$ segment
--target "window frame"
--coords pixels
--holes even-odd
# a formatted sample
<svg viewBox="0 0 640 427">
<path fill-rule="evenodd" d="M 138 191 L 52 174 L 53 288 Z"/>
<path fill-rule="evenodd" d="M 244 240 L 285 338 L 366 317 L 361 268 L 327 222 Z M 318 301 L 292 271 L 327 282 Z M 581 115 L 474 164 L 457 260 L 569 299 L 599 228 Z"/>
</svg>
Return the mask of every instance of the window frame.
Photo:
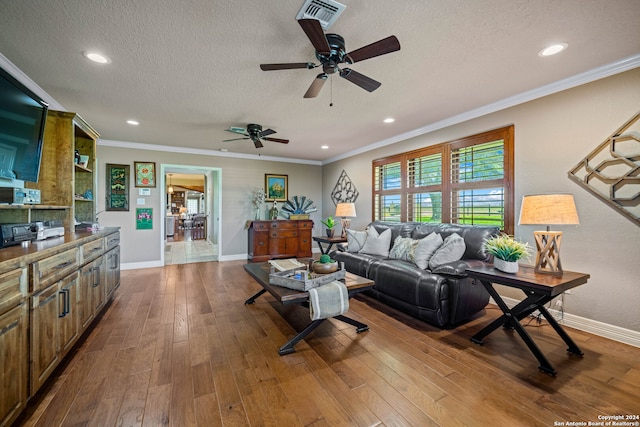
<svg viewBox="0 0 640 427">
<path fill-rule="evenodd" d="M 514 211 L 514 125 L 504 127 L 451 141 L 430 146 L 378 159 L 372 160 L 372 220 L 376 220 L 376 216 L 382 206 L 375 206 L 386 196 L 400 196 L 400 222 L 406 222 L 409 216 L 408 207 L 408 199 L 414 194 L 419 193 L 440 191 L 442 196 L 441 223 L 452 223 L 452 195 L 454 191 L 477 188 L 499 187 L 503 188 L 504 227 L 503 232 L 513 235 L 515 230 Z M 451 175 L 452 164 L 451 155 L 456 150 L 492 142 L 503 140 L 503 160 L 504 176 L 498 179 L 468 182 L 453 182 Z M 410 160 L 437 154 L 441 155 L 441 181 L 439 185 L 432 185 L 419 187 L 410 185 L 408 178 L 409 174 L 408 167 Z M 400 176 L 401 184 L 399 189 L 385 190 L 379 187 L 377 180 L 377 168 L 400 162 Z"/>
</svg>

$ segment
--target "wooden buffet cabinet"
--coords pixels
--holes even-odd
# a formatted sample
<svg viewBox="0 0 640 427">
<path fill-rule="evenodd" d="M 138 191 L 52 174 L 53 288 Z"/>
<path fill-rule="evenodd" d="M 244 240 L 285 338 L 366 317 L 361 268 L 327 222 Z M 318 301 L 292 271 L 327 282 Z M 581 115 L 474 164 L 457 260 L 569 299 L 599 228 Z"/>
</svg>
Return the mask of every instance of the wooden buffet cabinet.
<svg viewBox="0 0 640 427">
<path fill-rule="evenodd" d="M 261 262 L 276 258 L 311 257 L 312 235 L 313 220 L 274 220 L 272 221 L 252 221 L 249 228 L 248 239 L 248 258 L 250 262 Z"/>
<path fill-rule="evenodd" d="M 34 395 L 69 351 L 78 341 L 111 299 L 120 282 L 119 229 L 114 227 L 95 231 L 82 231 L 68 232 L 57 238 L 0 249 L 0 370 L 0 426 L 9 425 L 20 415 L 30 397 Z"/>
</svg>

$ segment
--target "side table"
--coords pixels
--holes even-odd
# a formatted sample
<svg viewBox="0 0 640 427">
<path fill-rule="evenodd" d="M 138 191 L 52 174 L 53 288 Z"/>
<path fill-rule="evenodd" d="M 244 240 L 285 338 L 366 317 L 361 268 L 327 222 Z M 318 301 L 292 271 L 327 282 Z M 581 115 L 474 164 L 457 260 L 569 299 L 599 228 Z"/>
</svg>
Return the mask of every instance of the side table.
<svg viewBox="0 0 640 427">
<path fill-rule="evenodd" d="M 470 340 L 482 346 L 484 338 L 500 326 L 515 329 L 530 350 L 540 363 L 539 369 L 547 374 L 556 375 L 555 370 L 520 322 L 524 318 L 538 310 L 568 346 L 567 352 L 581 356 L 584 354 L 577 345 L 544 306 L 554 298 L 567 290 L 586 283 L 590 276 L 588 274 L 566 271 L 561 275 L 554 275 L 535 272 L 533 267 L 521 266 L 518 272 L 514 274 L 502 272 L 490 266 L 482 266 L 467 269 L 466 271 L 469 277 L 479 280 L 489 293 L 504 314 L 477 333 Z M 527 297 L 510 309 L 494 288 L 493 283 L 521 289 Z"/>
<path fill-rule="evenodd" d="M 316 241 L 319 247 L 322 254 L 328 254 L 330 251 L 334 243 L 340 243 L 347 242 L 347 239 L 339 236 L 337 237 L 328 237 L 316 236 L 312 240 Z M 322 244 L 324 243 L 328 245 L 325 250 Z"/>
</svg>

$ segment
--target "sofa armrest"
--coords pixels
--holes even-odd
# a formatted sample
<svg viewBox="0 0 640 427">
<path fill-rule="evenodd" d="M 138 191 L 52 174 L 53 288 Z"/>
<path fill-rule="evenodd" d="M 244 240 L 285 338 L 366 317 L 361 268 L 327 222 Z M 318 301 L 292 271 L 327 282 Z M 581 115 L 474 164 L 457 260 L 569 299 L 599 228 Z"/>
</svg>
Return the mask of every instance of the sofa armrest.
<svg viewBox="0 0 640 427">
<path fill-rule="evenodd" d="M 343 242 L 344 243 L 337 243 L 335 246 L 337 251 L 344 252 L 346 252 L 348 247 L 348 244 Z"/>
<path fill-rule="evenodd" d="M 466 271 L 469 266 L 466 262 L 462 260 L 450 262 L 448 263 L 442 264 L 430 271 L 435 274 L 439 274 L 449 276 L 466 277 Z"/>
<path fill-rule="evenodd" d="M 443 264 L 435 268 L 432 273 L 445 275 L 457 277 L 467 277 L 466 269 L 478 267 L 486 265 L 490 265 L 491 264 L 484 261 L 473 259 L 465 259 Z"/>
</svg>

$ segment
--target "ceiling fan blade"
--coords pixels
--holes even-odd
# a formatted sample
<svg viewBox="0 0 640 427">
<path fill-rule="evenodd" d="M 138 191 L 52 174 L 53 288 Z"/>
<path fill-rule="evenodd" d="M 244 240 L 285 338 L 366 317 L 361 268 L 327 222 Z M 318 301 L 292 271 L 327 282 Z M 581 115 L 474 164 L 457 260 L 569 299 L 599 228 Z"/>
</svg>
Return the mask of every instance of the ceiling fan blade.
<svg viewBox="0 0 640 427">
<path fill-rule="evenodd" d="M 350 61 L 350 63 L 354 63 L 360 61 L 389 53 L 400 50 L 400 45 L 398 39 L 393 35 L 386 38 L 360 48 L 348 53 L 347 57 Z"/>
<path fill-rule="evenodd" d="M 276 133 L 277 132 L 271 129 L 267 129 L 259 133 L 259 137 L 261 138 L 265 136 L 271 135 Z"/>
<path fill-rule="evenodd" d="M 381 83 L 374 80 L 368 77 L 349 68 L 344 69 L 340 70 L 340 76 L 370 92 L 372 92 L 382 85 Z"/>
<path fill-rule="evenodd" d="M 258 138 L 253 139 L 253 141 L 256 149 L 257 148 L 262 148 L 263 146 L 259 138 Z"/>
<path fill-rule="evenodd" d="M 288 63 L 266 64 L 260 64 L 260 68 L 264 71 L 280 70 L 291 69 L 313 69 L 318 65 L 308 62 L 304 63 Z"/>
<path fill-rule="evenodd" d="M 228 142 L 232 141 L 243 140 L 250 139 L 249 137 L 246 137 L 242 138 L 237 138 L 225 140 L 221 141 L 223 142 Z"/>
<path fill-rule="evenodd" d="M 316 97 L 319 93 L 328 77 L 327 73 L 320 73 L 314 80 L 308 89 L 303 98 L 312 98 Z"/>
<path fill-rule="evenodd" d="M 246 134 L 246 130 L 243 128 L 233 127 L 229 129 L 226 129 L 224 130 L 235 134 L 241 134 L 245 136 L 249 136 Z"/>
<path fill-rule="evenodd" d="M 289 140 L 276 138 L 271 138 L 267 137 L 262 139 L 265 139 L 263 140 L 274 142 L 285 144 L 288 144 L 289 142 Z"/>
<path fill-rule="evenodd" d="M 323 30 L 319 21 L 315 19 L 302 19 L 297 20 L 318 53 L 319 52 L 328 54 L 332 51 L 330 47 Z"/>
</svg>

